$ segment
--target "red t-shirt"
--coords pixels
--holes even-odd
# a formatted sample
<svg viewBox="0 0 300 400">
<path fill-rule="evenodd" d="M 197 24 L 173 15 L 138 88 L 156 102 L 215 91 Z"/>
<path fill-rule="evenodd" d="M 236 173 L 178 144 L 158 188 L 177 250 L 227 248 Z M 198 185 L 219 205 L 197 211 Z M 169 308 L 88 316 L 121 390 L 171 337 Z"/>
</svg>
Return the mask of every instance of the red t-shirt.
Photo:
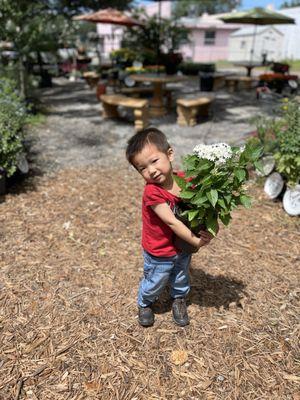
<svg viewBox="0 0 300 400">
<path fill-rule="evenodd" d="M 176 255 L 178 252 L 173 243 L 175 235 L 171 229 L 161 220 L 153 210 L 151 206 L 163 203 L 168 203 L 173 213 L 177 203 L 180 201 L 180 198 L 170 193 L 161 187 L 151 183 L 145 185 L 142 203 L 142 220 L 143 224 L 142 235 L 142 245 L 144 249 L 151 254 L 158 257 L 168 257 Z"/>
</svg>

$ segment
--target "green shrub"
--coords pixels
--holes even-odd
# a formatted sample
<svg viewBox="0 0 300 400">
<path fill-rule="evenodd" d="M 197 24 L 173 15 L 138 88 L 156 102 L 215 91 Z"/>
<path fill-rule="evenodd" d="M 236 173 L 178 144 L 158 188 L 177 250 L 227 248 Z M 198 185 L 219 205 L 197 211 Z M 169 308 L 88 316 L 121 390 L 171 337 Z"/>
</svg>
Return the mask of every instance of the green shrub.
<svg viewBox="0 0 300 400">
<path fill-rule="evenodd" d="M 137 59 L 137 54 L 135 51 L 128 48 L 120 48 L 120 49 L 113 51 L 110 54 L 111 59 L 117 63 L 118 64 L 123 64 L 127 66 L 128 66 L 132 65 L 133 61 Z"/>
<path fill-rule="evenodd" d="M 283 125 L 283 121 L 273 118 L 268 118 L 261 116 L 259 116 L 252 119 L 251 122 L 256 125 L 256 137 L 255 137 L 249 141 L 258 142 L 263 148 L 263 154 L 265 155 L 270 154 L 274 154 L 278 147 L 277 133 L 281 130 Z"/>
<path fill-rule="evenodd" d="M 257 129 L 257 137 L 250 139 L 250 142 L 259 142 L 259 144 L 263 146 L 264 154 L 273 154 L 276 165 L 276 170 L 282 174 L 288 185 L 293 186 L 299 182 L 300 176 L 300 108 L 298 103 L 294 101 L 288 101 L 288 99 L 284 99 L 283 103 L 277 113 L 278 118 L 268 118 L 260 116 L 255 121 Z"/>
<path fill-rule="evenodd" d="M 276 134 L 277 138 L 278 148 L 274 155 L 277 170 L 285 177 L 289 185 L 294 185 L 299 183 L 300 177 L 300 108 L 298 102 L 286 101 L 282 108 L 283 110 L 283 114 L 282 118 L 283 126 Z"/>
<path fill-rule="evenodd" d="M 0 169 L 5 171 L 6 176 L 10 176 L 13 175 L 17 167 L 18 156 L 23 152 L 23 147 L 22 138 L 23 140 L 22 128 L 25 122 L 26 114 L 26 110 L 22 101 L 17 93 L 15 84 L 8 79 L 2 78 L 0 81 Z"/>
</svg>

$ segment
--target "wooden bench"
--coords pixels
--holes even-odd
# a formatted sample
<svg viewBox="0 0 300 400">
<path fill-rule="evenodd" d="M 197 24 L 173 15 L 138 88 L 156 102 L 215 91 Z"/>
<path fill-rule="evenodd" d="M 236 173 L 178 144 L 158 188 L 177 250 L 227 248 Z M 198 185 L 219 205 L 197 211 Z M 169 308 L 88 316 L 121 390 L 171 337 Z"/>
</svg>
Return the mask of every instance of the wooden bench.
<svg viewBox="0 0 300 400">
<path fill-rule="evenodd" d="M 230 76 L 225 78 L 226 86 L 228 89 L 228 91 L 232 93 L 236 91 L 240 88 L 246 89 L 250 90 L 253 86 L 253 83 L 257 81 L 258 80 L 254 77 L 242 76 Z"/>
<path fill-rule="evenodd" d="M 128 97 L 121 95 L 116 94 L 112 95 L 101 95 L 100 99 L 103 105 L 103 118 L 115 118 L 119 117 L 117 106 L 121 106 L 130 108 L 134 110 L 134 118 L 135 130 L 138 131 L 145 128 L 148 124 L 148 108 L 149 104 L 147 99 L 137 99 Z"/>
<path fill-rule="evenodd" d="M 213 91 L 215 91 L 224 87 L 225 83 L 226 74 L 215 73 L 214 76 Z"/>
<path fill-rule="evenodd" d="M 177 99 L 177 116 L 178 114 L 177 121 L 178 125 L 183 126 L 195 126 L 197 123 L 197 116 L 199 115 L 207 117 L 209 112 L 209 108 L 214 98 L 213 94 L 211 96 L 195 98 L 196 99 L 185 99 L 181 98 Z"/>
</svg>

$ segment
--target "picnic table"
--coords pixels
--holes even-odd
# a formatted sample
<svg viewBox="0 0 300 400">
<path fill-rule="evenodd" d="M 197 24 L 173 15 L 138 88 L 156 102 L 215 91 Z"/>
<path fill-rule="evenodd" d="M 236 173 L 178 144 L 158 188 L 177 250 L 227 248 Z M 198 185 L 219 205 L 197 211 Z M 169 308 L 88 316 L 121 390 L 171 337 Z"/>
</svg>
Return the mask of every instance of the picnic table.
<svg viewBox="0 0 300 400">
<path fill-rule="evenodd" d="M 164 115 L 167 113 L 167 109 L 164 103 L 164 99 L 163 97 L 165 92 L 164 89 L 165 85 L 169 83 L 179 82 L 188 79 L 184 76 L 175 75 L 157 74 L 132 74 L 131 77 L 135 82 L 150 83 L 153 85 L 153 97 L 150 101 L 150 114 L 153 116 L 157 116 L 159 117 Z"/>
</svg>

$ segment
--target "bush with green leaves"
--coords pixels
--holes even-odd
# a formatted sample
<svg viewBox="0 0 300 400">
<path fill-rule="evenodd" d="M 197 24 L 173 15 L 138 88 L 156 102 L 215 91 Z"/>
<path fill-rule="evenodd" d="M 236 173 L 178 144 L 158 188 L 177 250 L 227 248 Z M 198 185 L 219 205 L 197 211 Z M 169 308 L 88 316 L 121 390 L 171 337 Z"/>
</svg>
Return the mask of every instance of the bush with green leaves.
<svg viewBox="0 0 300 400">
<path fill-rule="evenodd" d="M 23 103 L 16 90 L 16 87 L 12 81 L 2 78 L 0 81 L 0 170 L 4 171 L 7 177 L 13 175 L 17 167 L 18 157 L 23 151 L 23 145 L 22 141 L 23 139 L 22 128 L 25 122 L 26 114 L 26 110 Z"/>
<path fill-rule="evenodd" d="M 286 98 L 285 98 L 277 111 L 277 115 L 276 118 L 270 118 L 262 116 L 257 117 L 253 122 L 256 124 L 257 132 L 256 136 L 250 139 L 249 142 L 253 144 L 258 143 L 263 147 L 263 155 L 272 154 L 274 157 L 277 171 L 281 174 L 289 186 L 293 186 L 299 183 L 300 177 L 300 108 L 298 103 L 294 101 L 290 101 Z"/>
<path fill-rule="evenodd" d="M 263 147 L 263 155 L 268 155 L 274 153 L 278 147 L 277 134 L 283 127 L 283 123 L 281 119 L 275 118 L 267 118 L 261 115 L 254 118 L 251 122 L 256 125 L 256 133 L 255 137 L 251 138 L 250 141 L 258 143 Z"/>
<path fill-rule="evenodd" d="M 197 234 L 201 225 L 205 225 L 206 229 L 214 235 L 217 233 L 219 218 L 224 225 L 228 225 L 231 219 L 231 212 L 240 205 L 248 208 L 251 204 L 251 200 L 245 191 L 245 183 L 249 177 L 248 168 L 253 165 L 260 169 L 259 159 L 263 150 L 261 146 L 254 146 L 248 143 L 244 148 L 232 147 L 224 143 L 212 145 L 199 145 L 195 147 L 192 154 L 186 156 L 183 161 L 184 173 L 184 177 L 175 176 L 176 181 L 181 189 L 180 196 L 185 209 L 180 213 L 180 217 L 185 219 L 185 223 Z"/>
<path fill-rule="evenodd" d="M 300 105 L 296 102 L 290 101 L 286 101 L 282 108 L 283 109 L 282 122 L 282 128 L 276 132 L 277 148 L 274 155 L 277 171 L 282 174 L 287 181 L 287 185 L 293 186 L 299 183 L 300 179 Z"/>
<path fill-rule="evenodd" d="M 134 60 L 138 59 L 138 53 L 135 51 L 129 48 L 124 48 L 126 47 L 115 50 L 110 53 L 110 58 L 118 64 L 123 64 L 127 66 L 132 65 L 133 61 L 136 61 Z"/>
</svg>

